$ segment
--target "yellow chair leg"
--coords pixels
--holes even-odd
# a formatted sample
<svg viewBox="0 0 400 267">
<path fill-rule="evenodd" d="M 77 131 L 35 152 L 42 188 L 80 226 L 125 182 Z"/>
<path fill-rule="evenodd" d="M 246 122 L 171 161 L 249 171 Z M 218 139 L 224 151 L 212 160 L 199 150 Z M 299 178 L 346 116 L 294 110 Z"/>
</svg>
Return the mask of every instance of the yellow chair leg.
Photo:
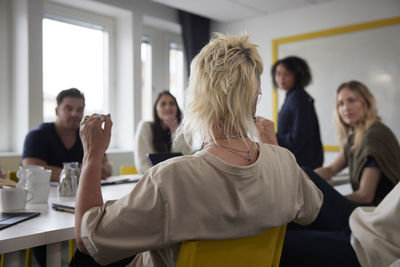
<svg viewBox="0 0 400 267">
<path fill-rule="evenodd" d="M 25 267 L 31 267 L 32 265 L 32 253 L 30 248 L 28 248 L 27 250 L 26 248 L 25 261 Z"/>
<path fill-rule="evenodd" d="M 25 267 L 31 267 L 32 265 L 32 258 L 31 249 L 29 248 L 27 249 L 26 250 Z M 4 254 L 1 254 L 0 263 L 0 267 L 4 267 Z"/>
<path fill-rule="evenodd" d="M 70 263 L 75 252 L 75 239 L 71 240 L 69 240 L 68 243 L 69 259 L 69 261 Z"/>
</svg>

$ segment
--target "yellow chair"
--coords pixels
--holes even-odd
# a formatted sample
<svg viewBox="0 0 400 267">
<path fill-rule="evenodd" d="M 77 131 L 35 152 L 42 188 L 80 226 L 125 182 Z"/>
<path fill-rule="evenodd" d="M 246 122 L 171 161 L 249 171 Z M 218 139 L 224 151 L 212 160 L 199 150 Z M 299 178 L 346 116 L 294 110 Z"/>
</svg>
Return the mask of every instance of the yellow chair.
<svg viewBox="0 0 400 267">
<path fill-rule="evenodd" d="M 272 228 L 263 233 L 253 236 L 227 240 L 210 240 L 188 241 L 182 243 L 178 257 L 176 267 L 245 267 L 249 266 L 254 267 L 278 267 L 279 265 L 286 229 L 286 225 L 280 227 Z"/>
<path fill-rule="evenodd" d="M 19 179 L 18 179 L 16 175 L 17 171 L 8 171 L 7 174 L 7 179 L 17 182 L 18 182 Z"/>
<path fill-rule="evenodd" d="M 76 242 L 75 239 L 71 239 L 73 240 L 68 240 L 68 262 L 72 262 L 71 261 L 76 249 L 75 247 L 76 245 L 75 246 Z"/>
<path fill-rule="evenodd" d="M 120 175 L 139 174 L 138 173 L 138 172 L 135 166 L 120 166 Z"/>
</svg>

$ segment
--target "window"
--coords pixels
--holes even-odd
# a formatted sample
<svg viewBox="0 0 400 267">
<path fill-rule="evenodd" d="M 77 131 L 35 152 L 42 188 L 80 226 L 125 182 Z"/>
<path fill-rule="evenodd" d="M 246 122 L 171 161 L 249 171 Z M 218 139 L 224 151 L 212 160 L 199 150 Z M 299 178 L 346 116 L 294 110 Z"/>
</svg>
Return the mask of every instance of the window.
<svg viewBox="0 0 400 267">
<path fill-rule="evenodd" d="M 182 45 L 182 39 L 180 33 L 168 31 L 162 28 L 158 28 L 146 26 L 143 29 L 143 34 L 141 46 L 142 74 L 142 106 L 141 111 L 142 113 L 141 120 L 152 120 L 153 105 L 159 93 L 165 90 L 169 90 L 176 98 L 181 109 L 183 108 L 184 96 L 184 81 L 185 77 L 184 60 Z"/>
<path fill-rule="evenodd" d="M 171 41 L 169 51 L 169 59 L 170 81 L 170 91 L 176 98 L 181 110 L 184 106 L 184 60 L 183 53 L 181 45 Z"/>
<path fill-rule="evenodd" d="M 152 119 L 152 79 L 152 47 L 148 36 L 142 36 L 141 50 L 142 82 L 142 120 L 146 120 L 151 121 Z"/>
<path fill-rule="evenodd" d="M 109 68 L 108 64 L 109 60 L 109 34 L 102 26 L 54 16 L 50 18 L 47 17 L 43 19 L 43 115 L 43 121 L 53 121 L 55 118 L 56 96 L 62 90 L 74 87 L 84 93 L 86 101 L 85 114 L 98 113 L 109 113 Z"/>
</svg>

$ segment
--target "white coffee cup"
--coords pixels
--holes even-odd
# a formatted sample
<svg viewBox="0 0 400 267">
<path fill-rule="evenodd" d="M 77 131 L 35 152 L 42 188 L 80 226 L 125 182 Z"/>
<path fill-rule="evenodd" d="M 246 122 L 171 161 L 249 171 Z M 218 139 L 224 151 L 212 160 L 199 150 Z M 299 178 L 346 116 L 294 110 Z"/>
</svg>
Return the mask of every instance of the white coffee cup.
<svg viewBox="0 0 400 267">
<path fill-rule="evenodd" d="M 29 173 L 40 171 L 42 171 L 45 169 L 41 166 L 35 165 L 30 165 L 26 166 L 21 166 L 17 172 L 17 174 L 16 174 L 19 180 L 18 183 L 18 187 L 28 189 L 30 185 L 28 183 L 28 177 Z"/>
<path fill-rule="evenodd" d="M 29 169 L 27 173 L 27 183 L 29 184 L 48 183 L 50 182 L 51 174 L 52 171 L 48 169 Z"/>
<path fill-rule="evenodd" d="M 32 192 L 26 189 L 19 188 L 15 187 L 4 187 L 0 189 L 2 204 L 2 210 L 5 211 L 11 211 L 24 210 L 26 206 L 26 203 L 32 200 L 33 196 L 34 196 Z"/>
<path fill-rule="evenodd" d="M 28 189 L 32 191 L 34 196 L 32 200 L 31 199 L 31 203 L 47 203 L 49 195 L 50 186 L 51 170 L 45 169 L 35 169 L 33 170 L 29 170 L 27 173 L 27 181 Z"/>
<path fill-rule="evenodd" d="M 37 184 L 32 184 L 30 188 L 30 191 L 31 189 L 33 193 L 33 197 L 30 203 L 47 203 L 48 201 L 49 194 L 50 188 L 50 184 L 48 183 L 41 183 Z"/>
</svg>

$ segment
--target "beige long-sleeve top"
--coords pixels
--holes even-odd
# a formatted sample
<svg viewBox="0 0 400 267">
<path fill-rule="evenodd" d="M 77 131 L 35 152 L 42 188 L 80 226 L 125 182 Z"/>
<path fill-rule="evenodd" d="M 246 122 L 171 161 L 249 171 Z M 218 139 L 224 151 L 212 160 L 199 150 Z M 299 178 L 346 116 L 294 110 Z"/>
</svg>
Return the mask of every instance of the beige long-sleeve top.
<svg viewBox="0 0 400 267">
<path fill-rule="evenodd" d="M 260 153 L 256 162 L 248 166 L 234 166 L 203 150 L 192 155 L 174 158 L 161 163 L 150 169 L 137 184 L 131 193 L 116 201 L 108 201 L 101 207 L 93 207 L 83 214 L 81 236 L 86 247 L 95 260 L 103 265 L 145 251 L 151 252 L 145 257 L 146 253 L 139 254 L 135 259 L 135 266 L 171 266 L 175 266 L 181 242 L 186 240 L 234 238 L 253 235 L 264 231 L 271 227 L 281 226 L 293 220 L 301 224 L 307 224 L 313 221 L 318 214 L 322 201 L 322 194 L 310 179 L 304 177 L 293 155 L 286 149 L 274 145 L 260 144 Z"/>
<path fill-rule="evenodd" d="M 156 153 L 152 143 L 153 136 L 152 127 L 151 128 L 152 122 L 148 121 L 141 121 L 138 126 L 135 137 L 134 158 L 136 167 L 139 173 L 143 173 L 147 171 L 151 166 L 147 158 L 147 154 Z M 183 136 L 175 140 L 175 132 L 172 132 L 171 137 L 172 142 L 171 152 L 180 152 L 184 155 L 189 155 L 193 152 L 191 146 L 186 143 Z"/>
<path fill-rule="evenodd" d="M 400 258 L 400 183 L 397 184 L 390 193 L 383 199 L 377 207 L 360 207 L 354 210 L 350 218 L 350 225 L 352 232 L 352 237 L 351 241 L 361 266 L 365 267 L 388 266 Z"/>
</svg>

